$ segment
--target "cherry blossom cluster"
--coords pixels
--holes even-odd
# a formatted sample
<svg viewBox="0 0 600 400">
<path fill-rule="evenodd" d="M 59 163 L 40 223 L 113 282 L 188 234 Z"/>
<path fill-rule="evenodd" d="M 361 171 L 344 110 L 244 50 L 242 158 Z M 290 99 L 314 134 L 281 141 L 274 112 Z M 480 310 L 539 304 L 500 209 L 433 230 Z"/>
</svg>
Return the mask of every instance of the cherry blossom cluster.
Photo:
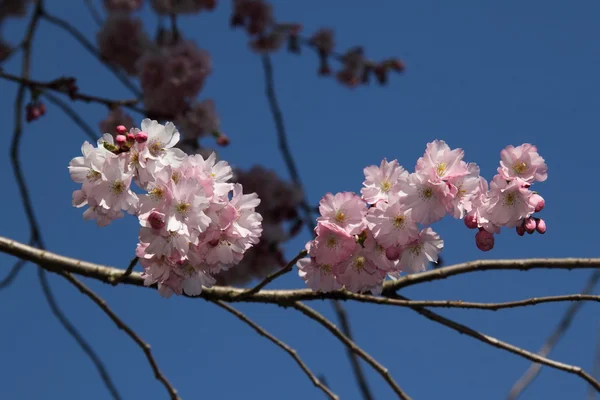
<svg viewBox="0 0 600 400">
<path fill-rule="evenodd" d="M 237 267 L 222 272 L 215 276 L 218 285 L 242 285 L 254 279 L 261 279 L 287 264 L 283 252 L 282 245 L 293 237 L 298 234 L 302 227 L 302 222 L 298 213 L 298 209 L 302 201 L 302 191 L 295 185 L 280 178 L 274 171 L 265 169 L 261 166 L 253 166 L 248 172 L 235 168 L 233 181 L 241 184 L 248 191 L 257 193 L 262 202 L 255 209 L 263 218 L 262 223 L 263 231 L 259 242 L 245 254 L 244 258 Z"/>
<path fill-rule="evenodd" d="M 476 246 L 483 251 L 492 250 L 494 243 L 494 235 L 503 227 L 516 228 L 518 234 L 538 232 L 545 233 L 545 221 L 531 216 L 544 207 L 544 199 L 530 188 L 535 181 L 541 182 L 547 180 L 547 166 L 534 145 L 509 146 L 502 150 L 499 170 L 489 184 L 481 175 L 478 165 L 463 161 L 463 149 L 452 149 L 443 141 L 437 140 L 428 144 L 424 156 L 418 159 L 413 173 L 409 173 L 396 160 L 389 162 L 384 159 L 379 166 L 372 165 L 364 169 L 365 178 L 360 196 L 351 192 L 327 194 L 320 200 L 318 224 L 315 229 L 316 238 L 305 245 L 310 257 L 298 260 L 299 276 L 315 291 L 330 291 L 344 287 L 349 291 L 379 293 L 386 275 L 396 279 L 400 274 L 424 271 L 430 262 L 436 262 L 444 243 L 429 225 L 440 220 L 448 214 L 457 219 L 463 219 L 468 228 L 477 229 Z"/>
<path fill-rule="evenodd" d="M 83 186 L 73 193 L 73 206 L 87 208 L 83 214 L 85 220 L 96 220 L 98 226 L 105 226 L 114 220 L 123 217 L 125 212 L 137 216 L 141 225 L 136 253 L 144 269 L 145 285 L 157 284 L 160 294 L 166 297 L 175 294 L 199 295 L 203 287 L 209 287 L 215 283 L 214 275 L 231 268 L 241 261 L 245 252 L 258 242 L 262 231 L 262 216 L 254 210 L 260 203 L 257 193 L 243 194 L 242 184 L 229 182 L 233 175 L 232 168 L 224 161 L 217 161 L 214 153 L 206 159 L 198 154 L 189 156 L 175 146 L 181 137 L 178 131 L 170 121 L 164 125 L 146 118 L 141 125 L 141 129 L 118 126 L 116 136 L 106 133 L 98 142 L 97 148 L 86 141 L 81 148 L 83 156 L 74 158 L 69 165 L 71 179 Z M 145 194 L 137 194 L 131 188 L 133 181 Z"/>
</svg>

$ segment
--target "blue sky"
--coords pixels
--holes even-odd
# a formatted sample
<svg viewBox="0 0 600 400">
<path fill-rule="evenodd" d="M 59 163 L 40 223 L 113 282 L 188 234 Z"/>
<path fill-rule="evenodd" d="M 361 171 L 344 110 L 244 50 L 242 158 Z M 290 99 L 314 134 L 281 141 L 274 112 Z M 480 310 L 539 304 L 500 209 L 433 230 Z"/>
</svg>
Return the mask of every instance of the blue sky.
<svg viewBox="0 0 600 400">
<path fill-rule="evenodd" d="M 369 86 L 350 91 L 331 80 L 316 77 L 317 58 L 307 50 L 300 56 L 281 53 L 273 57 L 278 93 L 292 145 L 311 203 L 316 204 L 324 193 L 360 189 L 363 168 L 388 157 L 411 169 L 429 141 L 438 138 L 465 150 L 465 159 L 478 163 L 487 179 L 494 175 L 503 146 L 532 142 L 549 164 L 549 179 L 536 187 L 546 199 L 547 234 L 519 237 L 510 229 L 502 232 L 493 251 L 484 254 L 475 248 L 473 234 L 461 222 L 447 218 L 433 227 L 446 240 L 443 255 L 448 265 L 481 258 L 598 257 L 598 213 L 586 209 L 600 194 L 596 181 L 600 98 L 599 3 L 594 1 L 412 2 L 344 0 L 276 2 L 275 11 L 280 21 L 300 21 L 308 34 L 323 26 L 334 27 L 339 50 L 361 44 L 375 60 L 397 55 L 408 65 L 404 76 L 393 76 L 388 87 Z M 291 358 L 234 317 L 206 301 L 181 298 L 162 299 L 155 291 L 129 287 L 113 287 L 86 280 L 153 348 L 161 368 L 185 399 L 207 398 L 322 399 Z M 400 385 L 414 398 L 502 399 L 530 362 L 436 325 L 407 309 L 347 303 L 356 341 L 389 369 Z M 34 267 L 29 265 L 10 288 L 0 293 L 0 399 L 105 399 L 110 397 L 92 365 L 51 314 L 42 296 Z M 103 229 L 81 219 L 81 211 L 71 207 L 71 192 L 76 187 L 68 178 L 67 163 L 79 153 L 84 136 L 61 111 L 48 104 L 48 114 L 25 128 L 22 151 L 24 168 L 47 247 L 57 253 L 124 268 L 133 255 L 138 227 L 135 218 L 122 219 Z M 260 59 L 247 49 L 245 33 L 228 29 L 230 3 L 222 0 L 215 12 L 183 18 L 179 27 L 212 55 L 215 68 L 199 98 L 213 98 L 232 146 L 220 152 L 223 158 L 244 169 L 259 162 L 281 173 L 286 169 L 277 151 L 274 127 L 266 103 Z M 102 356 L 124 398 L 167 399 L 139 348 L 92 303 L 59 277 L 49 276 L 60 305 Z M 403 290 L 402 294 L 415 299 L 456 299 L 492 302 L 580 291 L 591 271 L 496 272 L 460 276 Z M 314 372 L 325 375 L 331 388 L 344 399 L 359 399 L 343 346 L 317 324 L 294 311 L 252 303 L 238 308 L 294 347 Z M 65 33 L 43 22 L 34 45 L 32 78 L 46 81 L 64 75 L 76 76 L 82 92 L 114 98 L 129 98 L 127 90 Z M 441 310 L 442 314 L 526 349 L 537 351 L 569 304 L 546 304 L 531 308 L 499 311 Z M 3 183 L 1 234 L 26 243 L 29 233 L 8 158 L 13 125 L 14 84 L 0 80 L 0 118 L 2 122 L 0 176 Z M 595 341 L 600 325 L 598 304 L 586 304 L 551 357 L 592 370 Z M 583 398 L 588 386 L 576 376 L 545 368 L 522 399 Z M 93 40 L 97 28 L 81 2 L 49 2 L 49 11 L 70 21 Z M 106 114 L 103 106 L 76 104 L 72 105 L 94 127 Z M 393 398 L 392 392 L 377 374 L 364 366 L 377 399 Z M 2 28 L 5 38 L 16 44 L 22 35 L 25 20 L 12 20 Z M 274 286 L 289 288 L 304 286 L 294 271 Z M 286 246 L 288 256 L 294 256 L 309 236 L 307 231 Z M 151 32 L 157 19 L 146 9 L 140 14 Z M 3 65 L 7 72 L 18 73 L 20 56 Z M 7 273 L 14 260 L 0 254 L 1 271 Z M 333 318 L 329 303 L 314 303 L 316 308 Z"/>
</svg>

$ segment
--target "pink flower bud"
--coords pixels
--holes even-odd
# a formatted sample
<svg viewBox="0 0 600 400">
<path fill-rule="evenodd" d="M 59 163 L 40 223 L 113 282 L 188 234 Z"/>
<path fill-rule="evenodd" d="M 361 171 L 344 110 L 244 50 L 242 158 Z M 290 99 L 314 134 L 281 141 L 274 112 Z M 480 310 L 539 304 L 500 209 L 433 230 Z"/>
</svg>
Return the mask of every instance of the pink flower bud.
<svg viewBox="0 0 600 400">
<path fill-rule="evenodd" d="M 135 140 L 135 134 L 131 133 L 129 133 L 126 135 L 128 143 L 133 143 Z"/>
<path fill-rule="evenodd" d="M 46 111 L 46 107 L 44 103 L 39 103 L 38 108 L 40 115 L 45 115 Z"/>
<path fill-rule="evenodd" d="M 117 135 L 115 139 L 116 144 L 120 146 L 126 145 L 127 139 L 125 135 Z"/>
<path fill-rule="evenodd" d="M 465 225 L 470 229 L 475 229 L 478 227 L 478 223 L 477 218 L 475 215 L 472 214 L 470 215 L 465 216 L 464 221 Z"/>
<path fill-rule="evenodd" d="M 391 247 L 386 249 L 386 256 L 388 259 L 389 260 L 394 261 L 399 259 L 401 254 L 399 247 Z"/>
<path fill-rule="evenodd" d="M 535 212 L 539 212 L 543 209 L 545 205 L 545 201 L 541 195 L 540 197 L 540 195 L 536 193 L 531 196 L 530 200 L 530 204 L 535 207 Z"/>
<path fill-rule="evenodd" d="M 546 224 L 544 220 L 542 219 L 538 219 L 537 222 L 536 229 L 538 233 L 543 234 L 546 232 Z"/>
<path fill-rule="evenodd" d="M 150 225 L 153 229 L 162 229 L 165 225 L 164 218 L 164 214 L 154 211 L 150 215 L 149 214 L 148 221 Z"/>
<path fill-rule="evenodd" d="M 216 141 L 217 144 L 224 147 L 229 145 L 230 144 L 230 140 L 226 135 L 222 134 L 220 134 Z"/>
<path fill-rule="evenodd" d="M 519 225 L 516 227 L 516 231 L 519 236 L 524 236 L 526 230 L 525 229 L 523 225 Z"/>
<path fill-rule="evenodd" d="M 482 251 L 487 251 L 491 250 L 494 246 L 494 237 L 492 233 L 490 233 L 483 229 L 480 229 L 476 235 L 475 238 L 477 247 Z"/>
<path fill-rule="evenodd" d="M 125 135 L 127 132 L 127 128 L 123 125 L 118 125 L 116 128 L 116 133 L 119 135 Z"/>
<path fill-rule="evenodd" d="M 532 234 L 536 229 L 536 222 L 534 218 L 528 217 L 524 222 L 523 226 L 527 232 L 527 233 Z"/>
<path fill-rule="evenodd" d="M 143 143 L 147 141 L 148 137 L 148 135 L 144 132 L 140 131 L 135 135 L 135 139 L 137 142 L 138 143 Z"/>
</svg>

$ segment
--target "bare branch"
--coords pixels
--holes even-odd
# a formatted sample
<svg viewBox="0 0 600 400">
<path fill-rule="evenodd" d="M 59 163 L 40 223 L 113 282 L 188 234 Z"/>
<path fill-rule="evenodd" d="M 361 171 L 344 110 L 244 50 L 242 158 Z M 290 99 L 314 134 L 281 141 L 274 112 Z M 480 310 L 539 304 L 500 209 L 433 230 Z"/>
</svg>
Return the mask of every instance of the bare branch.
<svg viewBox="0 0 600 400">
<path fill-rule="evenodd" d="M 567 331 L 576 315 L 583 305 L 583 302 L 578 302 L 570 305 L 552 334 L 550 336 L 538 352 L 540 356 L 547 356 L 557 344 L 561 338 Z M 542 368 L 541 364 L 533 363 L 526 371 L 516 383 L 512 387 L 507 397 L 507 400 L 513 400 L 519 397 L 524 390 L 530 385 L 537 376 Z M 600 279 L 600 271 L 595 271 L 588 280 L 582 292 L 584 296 L 592 292 L 594 288 Z"/>
<path fill-rule="evenodd" d="M 285 305 L 298 301 L 305 301 L 331 299 L 336 300 L 350 300 L 368 303 L 408 307 L 469 308 L 489 310 L 527 306 L 544 303 L 566 301 L 600 301 L 600 296 L 594 295 L 576 294 L 535 298 L 501 303 L 484 303 L 438 300 L 408 300 L 397 296 L 393 298 L 379 297 L 355 293 L 344 290 L 339 290 L 325 293 L 315 292 L 310 289 L 280 290 L 263 290 L 248 296 L 240 296 L 247 290 L 237 288 L 216 286 L 211 288 L 204 288 L 199 297 L 209 300 L 221 300 L 229 302 L 250 302 L 271 303 Z M 113 284 L 118 279 L 125 284 L 137 286 L 144 286 L 144 281 L 139 273 L 132 272 L 125 277 L 123 270 L 63 256 L 20 243 L 0 236 L 0 251 L 48 268 L 59 271 L 64 271 L 98 280 L 105 283 Z M 562 263 L 562 269 L 581 268 L 594 268 L 600 260 L 596 259 L 550 259 L 554 265 L 552 269 L 559 269 Z M 540 263 L 534 268 L 545 268 L 545 264 Z M 456 267 L 450 266 L 442 268 L 452 269 Z"/>
<path fill-rule="evenodd" d="M 0 283 L 0 290 L 7 288 L 16 278 L 24 266 L 26 262 L 25 260 L 20 259 L 15 262 L 8 275 L 1 280 Z"/>
<path fill-rule="evenodd" d="M 253 328 L 257 333 L 266 338 L 285 351 L 293 358 L 303 371 L 313 383 L 317 387 L 323 391 L 330 399 L 337 400 L 338 396 L 334 393 L 322 382 L 316 376 L 301 359 L 298 355 L 297 351 L 271 334 L 263 328 L 251 320 L 244 314 L 238 310 L 221 301 L 213 301 L 213 303 L 228 311 Z"/>
<path fill-rule="evenodd" d="M 254 287 L 243 292 L 238 296 L 243 297 L 250 296 L 260 291 L 264 287 L 277 278 L 291 271 L 296 263 L 302 258 L 304 258 L 307 254 L 307 250 L 302 250 L 283 268 L 269 275 L 261 282 Z"/>
<path fill-rule="evenodd" d="M 359 359 L 350 355 L 349 356 L 354 375 L 356 378 L 361 394 L 364 400 L 373 400 L 374 398 L 369 387 L 368 382 L 365 376 Z M 340 322 L 342 332 L 351 340 L 353 340 L 352 334 L 345 310 L 337 300 L 332 301 L 336 313 Z M 346 351 L 351 352 L 351 350 L 348 346 Z"/>
<path fill-rule="evenodd" d="M 66 21 L 50 14 L 43 10 L 42 9 L 42 14 L 45 20 L 69 33 L 92 55 L 105 65 L 121 83 L 129 89 L 136 97 L 140 97 L 141 94 L 139 90 L 126 76 L 122 71 L 110 64 L 105 62 L 102 58 L 97 48 L 79 31 L 73 26 Z"/>
<path fill-rule="evenodd" d="M 122 106 L 132 106 L 140 102 L 136 99 L 117 100 L 84 94 L 77 91 L 73 91 L 67 84 L 71 78 L 63 77 L 47 82 L 37 81 L 17 76 L 0 71 L 0 78 L 13 82 L 22 84 L 32 89 L 41 90 L 45 89 L 54 91 L 68 95 L 73 100 L 83 101 L 87 103 L 96 103 L 104 105 L 110 108 Z"/>
<path fill-rule="evenodd" d="M 133 269 L 137 263 L 139 259 L 139 257 L 134 257 L 130 262 L 127 268 L 123 274 L 117 278 L 112 282 L 113 286 L 121 282 L 129 276 L 130 276 L 133 271 Z"/>
<path fill-rule="evenodd" d="M 116 400 L 120 400 L 121 397 L 104 364 L 91 346 L 67 318 L 58 305 L 49 285 L 45 270 L 38 266 L 38 276 L 44 294 L 53 314 L 90 359 L 98 371 L 103 382 L 111 394 L 112 398 Z"/>
<path fill-rule="evenodd" d="M 100 135 L 68 105 L 68 104 L 58 97 L 49 92 L 45 92 L 41 95 L 48 99 L 52 103 L 61 109 L 76 125 L 80 127 L 83 131 L 93 143 L 96 142 Z"/>
<path fill-rule="evenodd" d="M 344 344 L 354 353 L 368 363 L 373 369 L 379 373 L 390 386 L 400 399 L 407 400 L 411 399 L 399 386 L 392 377 L 387 369 L 361 348 L 354 342 L 340 331 L 336 326 L 325 317 L 313 309 L 300 302 L 294 302 L 291 306 L 322 325 Z"/>
<path fill-rule="evenodd" d="M 445 279 L 451 276 L 472 272 L 494 270 L 518 270 L 525 271 L 542 268 L 549 269 L 581 269 L 600 268 L 600 258 L 565 258 L 561 259 L 539 258 L 532 258 L 530 259 L 498 260 L 480 260 L 463 263 L 424 272 L 417 274 L 407 275 L 399 278 L 398 280 L 385 282 L 382 293 L 384 295 L 389 295 L 395 293 L 398 289 L 424 282 L 428 282 L 438 280 Z"/>
<path fill-rule="evenodd" d="M 526 350 L 477 331 L 467 326 L 446 318 L 423 307 L 412 307 L 413 310 L 431 320 L 455 330 L 460 333 L 465 334 L 487 344 L 510 352 L 535 362 L 543 364 L 556 369 L 580 376 L 597 390 L 600 392 L 600 382 L 596 381 L 590 374 L 586 372 L 580 367 L 558 362 L 540 355 L 530 352 Z M 403 296 L 395 295 L 399 298 L 405 300 L 410 300 Z"/>
<path fill-rule="evenodd" d="M 600 379 L 600 324 L 599 322 L 597 337 L 596 348 L 593 367 L 592 374 L 595 378 Z M 588 396 L 588 400 L 597 400 L 597 392 L 590 384 L 589 388 L 587 398 Z"/>
<path fill-rule="evenodd" d="M 168 392 L 172 400 L 181 400 L 177 393 L 176 389 L 170 384 L 159 368 L 152 354 L 150 345 L 144 341 L 126 324 L 117 316 L 107 304 L 106 301 L 101 298 L 84 284 L 67 272 L 57 272 L 62 276 L 79 289 L 82 293 L 88 297 L 101 308 L 104 313 L 114 322 L 117 327 L 125 332 L 143 351 L 155 375 L 156 379 L 161 382 Z"/>
</svg>

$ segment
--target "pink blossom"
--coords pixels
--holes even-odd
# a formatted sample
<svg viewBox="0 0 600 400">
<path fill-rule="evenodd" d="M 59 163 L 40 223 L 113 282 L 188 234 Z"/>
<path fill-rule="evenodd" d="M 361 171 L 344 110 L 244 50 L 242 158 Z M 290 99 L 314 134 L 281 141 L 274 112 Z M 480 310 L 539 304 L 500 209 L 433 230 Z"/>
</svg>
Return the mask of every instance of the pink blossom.
<svg viewBox="0 0 600 400">
<path fill-rule="evenodd" d="M 389 195 L 394 193 L 397 194 L 401 183 L 405 183 L 409 175 L 407 171 L 394 160 L 389 162 L 384 158 L 379 167 L 372 165 L 364 169 L 365 180 L 361 192 L 364 200 L 370 204 L 374 204 L 381 200 L 387 200 Z"/>
<path fill-rule="evenodd" d="M 435 182 L 442 180 L 447 180 L 451 178 L 457 178 L 467 174 L 468 172 L 466 164 L 462 160 L 465 152 L 461 149 L 457 149 L 451 150 L 449 146 L 442 140 L 436 140 L 428 144 L 424 156 L 418 159 L 415 169 L 416 172 L 426 176 Z"/>
<path fill-rule="evenodd" d="M 547 166 L 543 158 L 538 154 L 536 146 L 529 144 L 524 144 L 517 147 L 511 146 L 507 146 L 501 153 L 500 167 L 498 169 L 498 173 L 505 179 L 509 180 L 518 178 L 529 183 L 535 181 L 542 182 L 547 179 Z"/>
<path fill-rule="evenodd" d="M 314 253 L 310 256 L 314 256 L 318 264 L 325 264 L 334 265 L 344 260 L 350 256 L 354 250 L 355 246 L 355 238 L 344 229 L 337 225 L 327 221 L 319 221 L 315 230 L 317 235 L 314 241 L 314 246 L 311 248 Z"/>
<path fill-rule="evenodd" d="M 370 208 L 366 218 L 369 228 L 373 233 L 374 237 L 383 247 L 388 248 L 409 243 L 418 237 L 419 231 L 416 223 L 411 216 L 412 210 L 410 210 L 397 198 L 388 203 L 384 202 L 380 202 L 375 206 Z"/>
<path fill-rule="evenodd" d="M 530 202 L 531 204 L 534 208 L 534 212 L 540 212 L 545 206 L 545 201 L 543 197 L 536 193 L 535 194 L 534 192 L 530 198 Z"/>
<path fill-rule="evenodd" d="M 329 264 L 317 264 L 315 258 L 302 258 L 296 264 L 299 271 L 299 276 L 304 280 L 308 287 L 314 291 L 327 292 L 339 289 L 343 286 L 336 279 L 333 266 Z M 312 242 L 307 242 L 306 249 L 310 255 L 311 251 Z"/>
<path fill-rule="evenodd" d="M 109 63 L 122 68 L 130 75 L 136 75 L 138 71 L 137 68 L 137 62 L 148 49 L 151 44 L 150 39 L 143 29 L 142 21 L 138 18 L 134 18 L 126 14 L 115 13 L 109 15 L 97 35 L 97 41 L 101 57 Z"/>
<path fill-rule="evenodd" d="M 261 201 L 256 193 L 253 193 L 244 195 L 242 192 L 242 185 L 238 184 L 235 184 L 233 190 L 233 195 L 230 204 L 235 209 L 235 218 L 233 221 L 231 226 L 237 236 L 238 235 L 244 238 L 250 238 L 251 242 L 257 242 L 262 231 L 261 224 L 262 218 L 260 214 L 255 212 L 255 208 L 259 205 Z"/>
<path fill-rule="evenodd" d="M 334 195 L 330 193 L 326 194 L 321 200 L 319 204 L 319 211 L 321 215 L 316 221 L 328 221 L 337 225 L 344 229 L 350 234 L 358 234 L 363 231 L 366 227 L 364 220 L 366 213 L 366 205 L 356 193 L 348 192 L 342 192 Z"/>
<path fill-rule="evenodd" d="M 372 249 L 364 248 L 359 244 L 355 242 L 354 250 L 348 258 L 335 266 L 335 271 L 338 281 L 346 287 L 349 291 L 356 292 L 364 292 L 373 290 L 380 291 L 376 288 L 381 285 L 386 273 L 378 268 L 374 261 L 371 253 Z"/>
<path fill-rule="evenodd" d="M 448 182 L 456 188 L 456 194 L 450 204 L 452 214 L 454 218 L 461 219 L 468 213 L 474 209 L 473 203 L 477 201 L 481 193 L 480 174 L 479 167 L 474 163 L 469 163 L 467 166 L 467 172 L 466 174 L 449 178 Z"/>
<path fill-rule="evenodd" d="M 480 215 L 494 224 L 499 226 L 514 227 L 523 219 L 533 214 L 534 208 L 530 203 L 529 199 L 532 193 L 530 190 L 524 187 L 519 179 L 508 181 L 499 175 L 496 175 L 491 183 L 491 188 L 487 198 L 482 205 L 480 209 Z"/>
<path fill-rule="evenodd" d="M 179 232 L 182 230 L 195 230 L 199 232 L 204 232 L 212 221 L 204 212 L 209 206 L 209 201 L 198 181 L 194 179 L 183 179 L 176 183 L 171 180 L 170 185 L 173 198 L 166 213 L 166 229 L 173 232 Z"/>
<path fill-rule="evenodd" d="M 409 175 L 407 184 L 401 184 L 401 191 L 405 194 L 400 198 L 407 208 L 412 209 L 412 219 L 424 225 L 428 225 L 443 218 L 456 194 L 456 188 L 449 186 L 444 182 L 440 181 L 436 182 L 428 178 L 428 176 L 417 172 Z"/>
<path fill-rule="evenodd" d="M 439 235 L 433 231 L 430 227 L 428 227 L 421 231 L 418 238 L 404 247 L 399 263 L 399 267 L 402 271 L 409 272 L 420 272 L 425 270 L 430 262 L 437 262 L 439 253 L 442 249 L 444 244 Z"/>
</svg>

